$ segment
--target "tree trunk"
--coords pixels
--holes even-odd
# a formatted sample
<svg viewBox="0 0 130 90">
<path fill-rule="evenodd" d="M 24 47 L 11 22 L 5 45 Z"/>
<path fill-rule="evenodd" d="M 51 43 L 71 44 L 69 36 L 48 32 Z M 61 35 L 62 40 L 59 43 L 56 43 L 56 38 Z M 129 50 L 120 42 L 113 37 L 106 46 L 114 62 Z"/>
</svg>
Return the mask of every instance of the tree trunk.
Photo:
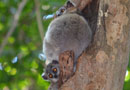
<svg viewBox="0 0 130 90">
<path fill-rule="evenodd" d="M 96 19 L 94 24 L 91 15 L 86 14 L 86 18 L 87 18 L 92 30 L 94 31 L 96 30 L 93 41 L 89 48 L 81 55 L 78 61 L 77 68 L 76 72 L 73 77 L 70 78 L 67 82 L 62 85 L 61 90 L 122 90 L 123 88 L 124 79 L 129 58 L 130 35 L 130 1 L 128 0 L 99 0 L 101 1 L 96 0 L 92 0 L 91 4 L 92 3 L 96 1 L 98 2 L 94 3 L 98 6 L 99 4 L 98 17 L 98 23 L 97 23 Z M 98 8 L 94 6 L 90 7 L 92 5 L 88 6 L 86 10 L 91 9 L 92 16 L 96 15 L 98 13 L 92 13 Z M 81 1 L 86 1 L 87 3 L 87 0 L 83 0 Z M 98 26 L 97 27 L 97 28 L 94 27 Z M 94 7 L 96 8 L 91 8 Z"/>
</svg>

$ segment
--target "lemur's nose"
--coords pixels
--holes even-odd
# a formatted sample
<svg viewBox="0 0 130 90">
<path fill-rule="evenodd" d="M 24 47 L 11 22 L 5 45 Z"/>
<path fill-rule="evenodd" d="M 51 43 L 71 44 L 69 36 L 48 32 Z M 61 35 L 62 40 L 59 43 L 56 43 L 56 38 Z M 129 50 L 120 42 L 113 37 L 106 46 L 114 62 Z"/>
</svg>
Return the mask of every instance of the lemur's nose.
<svg viewBox="0 0 130 90">
<path fill-rule="evenodd" d="M 43 73 L 42 76 L 43 79 L 46 80 L 48 79 L 46 75 Z"/>
</svg>

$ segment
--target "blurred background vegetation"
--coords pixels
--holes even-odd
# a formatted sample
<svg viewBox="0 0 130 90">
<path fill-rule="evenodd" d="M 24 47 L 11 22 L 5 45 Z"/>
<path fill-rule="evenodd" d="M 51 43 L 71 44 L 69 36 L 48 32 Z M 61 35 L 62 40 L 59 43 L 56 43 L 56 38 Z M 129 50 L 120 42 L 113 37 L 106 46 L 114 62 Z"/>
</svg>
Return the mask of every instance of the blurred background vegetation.
<svg viewBox="0 0 130 90">
<path fill-rule="evenodd" d="M 0 90 L 47 90 L 48 86 L 49 86 L 49 82 L 44 81 L 41 76 L 42 73 L 44 68 L 44 60 L 38 55 L 43 52 L 42 51 L 42 38 L 46 31 L 49 23 L 52 19 L 46 19 L 48 18 L 60 7 L 63 5 L 66 0 L 0 0 Z M 130 90 L 130 64 L 129 64 L 127 72 L 125 79 L 124 90 Z"/>
</svg>

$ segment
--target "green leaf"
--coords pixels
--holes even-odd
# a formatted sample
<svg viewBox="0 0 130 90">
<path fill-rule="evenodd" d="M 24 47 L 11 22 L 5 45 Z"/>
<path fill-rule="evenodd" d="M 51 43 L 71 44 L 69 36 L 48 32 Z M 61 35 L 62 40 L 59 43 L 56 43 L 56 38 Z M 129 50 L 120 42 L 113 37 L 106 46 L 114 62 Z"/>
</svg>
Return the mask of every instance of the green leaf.
<svg viewBox="0 0 130 90">
<path fill-rule="evenodd" d="M 13 37 L 9 37 L 8 40 L 9 43 L 12 44 L 15 42 L 15 38 Z"/>
</svg>

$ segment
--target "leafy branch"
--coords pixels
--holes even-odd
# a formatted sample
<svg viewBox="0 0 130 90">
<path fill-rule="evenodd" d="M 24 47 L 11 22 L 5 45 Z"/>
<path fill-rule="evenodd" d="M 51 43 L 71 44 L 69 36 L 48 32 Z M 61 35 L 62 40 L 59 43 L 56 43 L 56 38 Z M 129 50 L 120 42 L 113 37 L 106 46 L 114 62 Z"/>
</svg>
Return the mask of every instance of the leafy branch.
<svg viewBox="0 0 130 90">
<path fill-rule="evenodd" d="M 27 0 L 22 0 L 19 5 L 18 8 L 17 12 L 15 13 L 14 18 L 12 24 L 5 37 L 0 47 L 0 57 L 1 55 L 3 50 L 8 41 L 8 39 L 12 34 L 14 32 L 19 20 L 19 18 L 23 9 L 27 2 Z"/>
</svg>

